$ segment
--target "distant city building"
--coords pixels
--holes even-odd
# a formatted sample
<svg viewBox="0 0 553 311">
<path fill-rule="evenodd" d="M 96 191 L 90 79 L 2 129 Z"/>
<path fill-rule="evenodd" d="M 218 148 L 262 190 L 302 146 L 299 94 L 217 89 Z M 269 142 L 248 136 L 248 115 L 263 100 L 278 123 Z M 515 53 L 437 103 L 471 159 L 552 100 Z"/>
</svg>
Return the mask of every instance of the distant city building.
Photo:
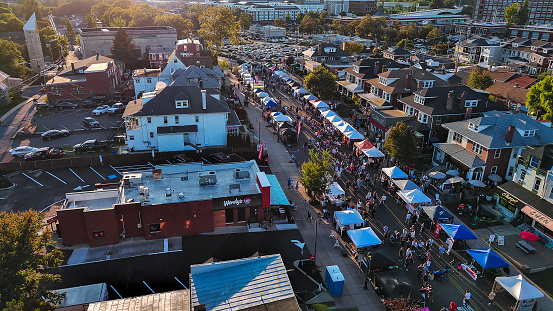
<svg viewBox="0 0 553 311">
<path fill-rule="evenodd" d="M 455 30 L 454 28 L 455 35 L 462 36 L 465 38 L 469 37 L 473 35 L 506 35 L 506 22 L 488 22 L 466 21 L 459 21 L 455 23 Z"/>
<path fill-rule="evenodd" d="M 148 57 L 147 53 L 151 48 L 168 47 L 174 47 L 177 41 L 177 34 L 174 28 L 167 26 L 148 26 L 146 27 L 125 27 L 126 33 L 133 38 L 132 43 L 136 45 L 140 52 L 141 57 Z M 119 28 L 113 27 L 101 27 L 97 28 L 81 28 L 76 30 L 76 34 L 80 40 L 80 49 L 84 59 L 95 55 L 98 53 L 103 56 L 107 56 L 112 53 L 113 41 L 115 35 Z"/>
<path fill-rule="evenodd" d="M 256 38 L 262 39 L 275 38 L 281 38 L 286 36 L 286 29 L 281 27 L 277 27 L 268 25 L 269 26 L 264 26 L 257 24 L 256 25 L 252 25 L 249 30 L 252 35 Z"/>
<path fill-rule="evenodd" d="M 43 52 L 38 29 L 35 12 L 33 13 L 23 28 L 25 39 L 26 44 L 29 55 L 31 65 L 31 69 L 35 72 L 39 72 L 46 69 L 45 64 Z"/>
<path fill-rule="evenodd" d="M 153 68 L 160 68 L 163 63 L 167 61 L 168 57 L 170 56 L 173 51 L 173 49 L 169 49 L 164 47 L 160 47 L 158 48 L 151 48 L 148 53 L 149 55 L 150 67 Z"/>
<path fill-rule="evenodd" d="M 512 37 L 517 37 L 544 41 L 553 42 L 553 24 L 544 24 L 542 25 L 515 26 L 510 27 L 508 35 Z"/>
<path fill-rule="evenodd" d="M 377 1 L 375 0 L 349 0 L 348 14 L 349 13 L 360 13 L 364 14 L 368 13 L 368 12 L 376 9 L 377 5 Z"/>
<path fill-rule="evenodd" d="M 524 1 L 522 0 L 475 0 L 473 17 L 475 20 L 500 22 L 505 21 L 504 15 L 506 7 L 514 3 L 518 3 L 522 5 Z M 550 23 L 553 19 L 553 2 L 544 0 L 529 0 L 529 5 L 530 13 L 528 23 L 531 24 L 539 24 Z"/>
<path fill-rule="evenodd" d="M 271 23 L 275 20 L 280 18 L 284 20 L 288 14 L 291 20 L 295 21 L 298 13 L 302 13 L 304 14 L 310 11 L 321 12 L 324 10 L 324 4 L 317 2 L 304 2 L 300 4 L 276 1 L 235 1 L 220 0 L 222 1 L 209 1 L 206 3 L 217 6 L 225 6 L 230 9 L 239 8 L 251 15 L 253 23 Z"/>
<path fill-rule="evenodd" d="M 426 10 L 396 14 L 392 14 L 387 17 L 389 26 L 393 26 L 394 23 L 398 23 L 399 25 L 404 26 L 414 23 L 421 27 L 425 25 L 430 25 L 438 29 L 443 32 L 449 32 L 453 30 L 455 23 L 469 21 L 471 16 L 465 15 L 458 15 L 461 11 L 461 9 L 432 9 L 430 10 Z"/>
</svg>

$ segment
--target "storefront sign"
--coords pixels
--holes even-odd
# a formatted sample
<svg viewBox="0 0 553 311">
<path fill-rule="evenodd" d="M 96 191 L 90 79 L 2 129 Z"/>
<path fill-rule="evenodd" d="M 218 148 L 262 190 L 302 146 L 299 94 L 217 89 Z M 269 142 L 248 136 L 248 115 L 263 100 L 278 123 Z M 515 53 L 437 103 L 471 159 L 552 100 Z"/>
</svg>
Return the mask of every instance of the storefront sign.
<svg viewBox="0 0 553 311">
<path fill-rule="evenodd" d="M 496 188 L 496 191 L 495 191 L 504 202 L 505 203 L 510 205 L 517 209 L 522 209 L 526 204 L 520 200 L 510 193 L 506 192 L 500 188 Z M 501 199 L 500 202 L 501 204 Z"/>
<path fill-rule="evenodd" d="M 527 205 L 521 211 L 547 228 L 553 231 L 553 219 L 550 218 L 542 213 L 531 207 Z"/>
<path fill-rule="evenodd" d="M 254 194 L 248 195 L 237 196 L 222 198 L 213 198 L 213 210 L 229 209 L 243 207 L 257 207 L 261 205 L 261 194 Z"/>
</svg>

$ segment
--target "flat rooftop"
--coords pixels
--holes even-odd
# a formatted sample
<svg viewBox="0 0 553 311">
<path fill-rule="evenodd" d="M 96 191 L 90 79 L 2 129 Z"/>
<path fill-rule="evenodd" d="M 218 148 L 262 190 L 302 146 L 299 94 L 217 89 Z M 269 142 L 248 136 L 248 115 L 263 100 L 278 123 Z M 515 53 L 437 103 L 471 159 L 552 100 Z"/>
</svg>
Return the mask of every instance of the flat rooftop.
<svg viewBox="0 0 553 311">
<path fill-rule="evenodd" d="M 124 176 L 121 186 L 117 189 L 101 189 L 93 191 L 66 193 L 66 209 L 75 208 L 85 208 L 93 210 L 112 208 L 113 204 L 121 204 L 135 202 L 142 202 L 142 205 L 165 204 L 171 203 L 201 201 L 240 195 L 261 194 L 260 188 L 257 183 L 257 175 L 260 171 L 255 161 L 251 161 L 206 165 L 199 163 L 192 163 L 159 165 L 155 168 L 161 170 L 160 178 L 154 178 L 154 170 L 149 170 L 130 173 Z M 203 173 L 211 177 L 215 176 L 216 180 L 215 184 L 200 186 L 200 177 Z M 235 178 L 235 173 L 237 169 L 243 174 L 243 178 Z"/>
</svg>

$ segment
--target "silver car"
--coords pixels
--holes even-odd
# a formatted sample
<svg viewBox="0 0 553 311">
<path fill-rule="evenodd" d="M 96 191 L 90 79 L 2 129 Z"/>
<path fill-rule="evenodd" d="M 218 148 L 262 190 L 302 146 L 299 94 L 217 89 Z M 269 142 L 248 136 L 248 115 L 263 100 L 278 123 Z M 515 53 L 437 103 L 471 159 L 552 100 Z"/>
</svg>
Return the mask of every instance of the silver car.
<svg viewBox="0 0 553 311">
<path fill-rule="evenodd" d="M 11 156 L 14 157 L 24 157 L 26 154 L 34 152 L 39 149 L 34 147 L 28 146 L 21 146 L 14 148 L 9 151 Z"/>
</svg>

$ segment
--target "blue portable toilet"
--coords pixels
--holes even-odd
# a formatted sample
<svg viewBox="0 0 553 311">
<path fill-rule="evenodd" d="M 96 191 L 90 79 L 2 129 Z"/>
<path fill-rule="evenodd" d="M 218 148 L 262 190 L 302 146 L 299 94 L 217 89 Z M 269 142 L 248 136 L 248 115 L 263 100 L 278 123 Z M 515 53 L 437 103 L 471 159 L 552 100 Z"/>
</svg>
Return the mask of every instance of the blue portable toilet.
<svg viewBox="0 0 553 311">
<path fill-rule="evenodd" d="M 334 266 L 328 266 L 326 267 L 325 278 L 325 283 L 327 287 L 329 287 L 331 275 L 335 273 L 340 273 L 340 270 L 338 266 L 336 265 L 332 265 Z"/>
<path fill-rule="evenodd" d="M 343 295 L 344 277 L 342 273 L 335 273 L 330 275 L 329 291 L 330 295 L 334 297 Z"/>
</svg>

